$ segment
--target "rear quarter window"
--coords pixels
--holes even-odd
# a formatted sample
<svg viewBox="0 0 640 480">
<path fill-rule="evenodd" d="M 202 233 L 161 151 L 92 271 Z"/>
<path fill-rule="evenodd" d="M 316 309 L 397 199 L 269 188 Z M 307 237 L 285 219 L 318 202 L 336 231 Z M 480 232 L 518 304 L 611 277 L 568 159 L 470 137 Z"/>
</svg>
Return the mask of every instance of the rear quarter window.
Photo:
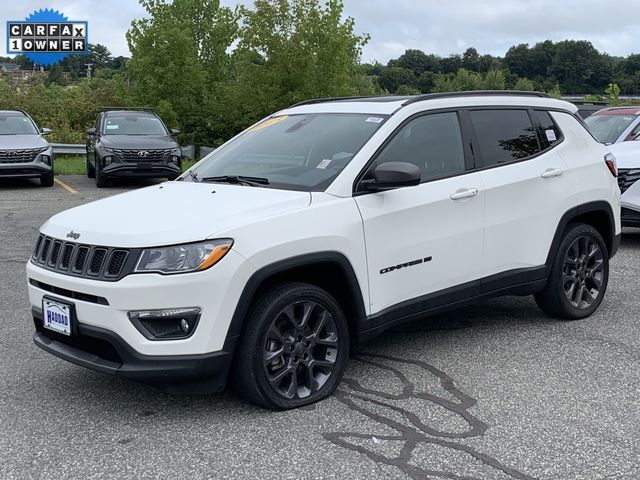
<svg viewBox="0 0 640 480">
<path fill-rule="evenodd" d="M 562 141 L 563 137 L 562 132 L 552 118 L 548 111 L 540 110 L 535 110 L 535 115 L 537 120 L 541 127 L 542 139 L 547 142 L 548 146 L 553 147 Z"/>
</svg>

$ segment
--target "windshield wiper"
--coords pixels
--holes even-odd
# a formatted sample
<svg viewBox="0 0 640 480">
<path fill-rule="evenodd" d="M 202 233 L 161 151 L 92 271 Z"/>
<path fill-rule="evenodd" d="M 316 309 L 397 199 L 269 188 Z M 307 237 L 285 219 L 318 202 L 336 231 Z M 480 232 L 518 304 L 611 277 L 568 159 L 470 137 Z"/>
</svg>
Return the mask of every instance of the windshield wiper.
<svg viewBox="0 0 640 480">
<path fill-rule="evenodd" d="M 188 170 L 188 172 L 194 182 L 199 182 L 199 180 L 198 176 L 194 171 L 190 170 Z"/>
<path fill-rule="evenodd" d="M 266 178 L 262 177 L 256 177 L 236 175 L 225 175 L 221 176 L 204 177 L 201 181 L 206 182 L 214 182 L 236 184 L 242 185 L 255 186 L 268 185 L 270 181 Z"/>
</svg>

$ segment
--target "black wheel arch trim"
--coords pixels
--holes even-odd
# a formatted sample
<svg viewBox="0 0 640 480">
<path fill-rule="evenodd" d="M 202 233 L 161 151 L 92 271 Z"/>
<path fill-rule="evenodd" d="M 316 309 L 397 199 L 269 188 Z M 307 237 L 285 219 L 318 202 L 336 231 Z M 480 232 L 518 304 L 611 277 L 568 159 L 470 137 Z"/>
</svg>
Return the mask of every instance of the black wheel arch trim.
<svg viewBox="0 0 640 480">
<path fill-rule="evenodd" d="M 616 234 L 614 214 L 610 204 L 605 201 L 595 201 L 579 205 L 567 211 L 561 218 L 556 229 L 545 264 L 549 270 L 550 269 L 554 259 L 557 250 L 562 240 L 563 235 L 568 225 L 574 220 L 582 215 L 592 213 L 604 213 L 607 218 L 610 233 L 608 239 L 602 231 L 601 233 L 604 239 L 609 252 L 609 258 L 614 257 L 619 247 L 620 241 L 620 235 Z"/>
<path fill-rule="evenodd" d="M 241 334 L 253 299 L 260 286 L 271 277 L 297 268 L 315 265 L 331 264 L 340 268 L 348 284 L 350 296 L 353 300 L 356 313 L 355 318 L 347 319 L 352 321 L 354 336 L 366 328 L 367 317 L 361 287 L 351 263 L 344 254 L 336 251 L 325 251 L 305 254 L 278 261 L 263 267 L 253 273 L 245 285 L 231 320 L 227 336 L 236 336 Z"/>
</svg>

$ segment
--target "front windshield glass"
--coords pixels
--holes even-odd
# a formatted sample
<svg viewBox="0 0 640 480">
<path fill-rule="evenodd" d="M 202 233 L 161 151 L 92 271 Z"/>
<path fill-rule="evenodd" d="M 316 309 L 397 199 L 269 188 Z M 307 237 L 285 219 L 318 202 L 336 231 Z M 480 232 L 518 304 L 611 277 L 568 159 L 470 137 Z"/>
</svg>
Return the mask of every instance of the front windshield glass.
<svg viewBox="0 0 640 480">
<path fill-rule="evenodd" d="M 594 136 L 599 142 L 607 144 L 615 143 L 620 136 L 637 117 L 634 115 L 613 115 L 602 114 L 598 115 L 592 115 L 585 119 L 585 122 Z"/>
<path fill-rule="evenodd" d="M 149 116 L 142 116 L 124 115 L 120 116 L 112 115 L 108 115 L 104 122 L 102 134 L 107 135 L 167 135 L 168 133 L 162 122 L 157 117 Z"/>
<path fill-rule="evenodd" d="M 17 135 L 26 134 L 30 135 L 39 133 L 32 121 L 25 115 L 18 113 L 0 113 L 0 135 Z"/>
<path fill-rule="evenodd" d="M 211 154 L 193 170 L 200 181 L 209 177 L 234 176 L 258 177 L 269 180 L 265 187 L 304 191 L 322 191 L 327 188 L 383 123 L 387 117 L 380 115 L 348 114 L 306 114 L 272 117 L 249 129 L 235 140 Z"/>
</svg>

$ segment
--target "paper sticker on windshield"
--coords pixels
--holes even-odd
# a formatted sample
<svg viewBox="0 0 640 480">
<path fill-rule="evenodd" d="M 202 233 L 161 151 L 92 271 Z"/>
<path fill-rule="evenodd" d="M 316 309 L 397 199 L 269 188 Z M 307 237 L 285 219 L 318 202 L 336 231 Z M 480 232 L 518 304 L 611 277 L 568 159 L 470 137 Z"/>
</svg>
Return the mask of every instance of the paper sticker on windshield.
<svg viewBox="0 0 640 480">
<path fill-rule="evenodd" d="M 366 122 L 373 123 L 379 123 L 383 122 L 384 118 L 378 117 L 368 117 L 366 120 Z"/>
<path fill-rule="evenodd" d="M 106 127 L 107 130 L 112 130 L 120 128 L 118 124 L 113 124 L 111 125 L 107 124 Z"/>
<path fill-rule="evenodd" d="M 329 164 L 330 164 L 332 160 L 328 159 L 323 159 L 316 167 L 316 168 L 321 169 L 326 169 Z"/>
<path fill-rule="evenodd" d="M 265 128 L 280 122 L 288 118 L 289 117 L 285 115 L 283 116 L 279 116 L 268 119 L 261 123 L 253 127 L 248 131 L 252 132 L 263 128 Z"/>
<path fill-rule="evenodd" d="M 547 138 L 549 142 L 555 142 L 557 139 L 556 135 L 554 130 L 553 130 L 550 129 L 545 131 L 546 135 Z"/>
</svg>

